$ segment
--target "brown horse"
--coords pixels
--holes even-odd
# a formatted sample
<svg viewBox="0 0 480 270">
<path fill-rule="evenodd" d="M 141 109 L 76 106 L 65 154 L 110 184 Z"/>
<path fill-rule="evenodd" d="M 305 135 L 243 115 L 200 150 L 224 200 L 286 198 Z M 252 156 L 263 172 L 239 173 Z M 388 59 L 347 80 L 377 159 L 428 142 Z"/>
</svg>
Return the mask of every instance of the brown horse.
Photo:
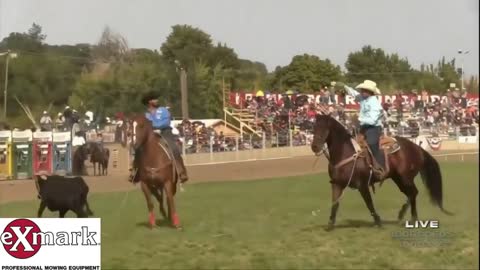
<svg viewBox="0 0 480 270">
<path fill-rule="evenodd" d="M 84 162 L 88 159 L 88 146 L 86 145 L 80 145 L 75 151 L 73 155 L 72 162 L 72 174 L 76 176 L 81 176 L 86 175 L 86 170 Z"/>
<path fill-rule="evenodd" d="M 381 220 L 374 207 L 370 193 L 369 186 L 374 190 L 374 183 L 381 182 L 385 179 L 377 179 L 372 175 L 366 153 L 362 154 L 355 150 L 354 143 L 351 136 L 343 126 L 335 119 L 327 115 L 317 115 L 314 127 L 314 136 L 311 149 L 317 156 L 324 153 L 325 143 L 328 149 L 329 164 L 328 169 L 332 187 L 332 202 L 331 213 L 327 229 L 332 230 L 334 226 L 340 198 L 347 186 L 359 190 L 377 226 L 381 226 Z M 407 202 L 401 206 L 397 219 L 402 220 L 409 206 L 411 207 L 411 218 L 417 220 L 418 216 L 417 212 L 416 199 L 418 192 L 414 182 L 415 176 L 420 172 L 422 179 L 428 190 L 432 202 L 447 214 L 452 215 L 443 208 L 442 177 L 438 162 L 426 151 L 407 139 L 399 137 L 394 137 L 401 149 L 386 156 L 386 165 L 388 173 L 386 179 L 390 178 L 394 181 L 402 193 L 406 194 Z"/>
<path fill-rule="evenodd" d="M 170 220 L 171 224 L 174 228 L 181 229 L 180 223 L 176 209 L 174 199 L 176 192 L 177 174 L 166 144 L 154 131 L 150 122 L 142 115 L 132 117 L 124 130 L 127 134 L 124 134 L 124 140 L 131 135 L 133 147 L 135 149 L 140 149 L 140 153 L 134 158 L 138 168 L 135 179 L 141 181 L 141 188 L 145 196 L 149 213 L 149 220 L 150 228 L 154 228 L 155 222 L 154 205 L 151 198 L 151 194 L 156 198 L 159 204 L 161 215 L 166 219 Z M 168 208 L 168 218 L 166 215 L 163 204 L 163 191 L 165 191 Z"/>
<path fill-rule="evenodd" d="M 96 142 L 89 142 L 88 145 L 88 151 L 90 155 L 90 161 L 93 165 L 94 172 L 94 176 L 96 176 L 97 174 L 97 167 L 98 169 L 98 175 L 104 176 L 108 175 L 108 169 L 109 157 L 110 153 L 108 148 L 104 147 L 103 148 L 99 146 Z"/>
</svg>

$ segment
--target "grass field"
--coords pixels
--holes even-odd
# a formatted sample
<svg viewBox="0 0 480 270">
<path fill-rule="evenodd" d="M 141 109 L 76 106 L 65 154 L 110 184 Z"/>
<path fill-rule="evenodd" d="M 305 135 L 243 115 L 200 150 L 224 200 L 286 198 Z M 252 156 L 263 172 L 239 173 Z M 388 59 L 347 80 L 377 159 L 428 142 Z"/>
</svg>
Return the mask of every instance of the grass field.
<svg viewBox="0 0 480 270">
<path fill-rule="evenodd" d="M 166 227 L 159 227 L 151 231 L 146 228 L 147 215 L 143 194 L 138 190 L 130 192 L 127 198 L 125 193 L 92 194 L 89 200 L 97 216 L 102 217 L 102 267 L 106 269 L 265 269 L 269 268 L 284 269 L 478 269 L 478 164 L 471 162 L 450 162 L 441 164 L 444 177 L 444 199 L 446 208 L 456 213 L 454 217 L 446 216 L 430 204 L 426 191 L 419 178 L 416 182 L 419 189 L 419 219 L 436 219 L 440 221 L 440 236 L 428 238 L 422 243 L 418 238 L 405 241 L 393 238 L 406 230 L 395 221 L 399 209 L 405 198 L 391 181 L 386 181 L 373 197 L 378 212 L 386 223 L 382 229 L 372 227 L 372 220 L 358 192 L 348 189 L 342 200 L 337 220 L 338 228 L 332 232 L 326 232 L 323 227 L 327 222 L 330 206 L 330 187 L 326 174 L 309 176 L 241 182 L 210 183 L 190 185 L 177 198 L 180 217 L 185 231 L 179 232 Z M 0 217 L 28 217 L 35 214 L 38 201 L 0 205 Z M 429 246 L 417 246 L 426 242 Z M 55 216 L 49 212 L 46 216 Z"/>
</svg>

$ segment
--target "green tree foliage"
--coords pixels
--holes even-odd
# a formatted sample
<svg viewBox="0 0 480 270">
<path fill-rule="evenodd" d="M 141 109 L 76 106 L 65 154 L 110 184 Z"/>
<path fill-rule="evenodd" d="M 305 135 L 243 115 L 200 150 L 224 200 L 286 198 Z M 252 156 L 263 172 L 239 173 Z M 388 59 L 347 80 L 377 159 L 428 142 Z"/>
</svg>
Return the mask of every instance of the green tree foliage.
<svg viewBox="0 0 480 270">
<path fill-rule="evenodd" d="M 379 48 L 374 48 L 370 46 L 364 46 L 360 51 L 354 52 L 349 54 L 346 61 L 345 66 L 347 70 L 346 77 L 348 82 L 356 84 L 368 79 L 375 81 L 381 89 L 406 89 L 411 83 L 409 79 L 413 71 L 407 59 L 402 59 L 396 54 L 389 55 Z"/>
<path fill-rule="evenodd" d="M 395 90 L 428 89 L 431 93 L 438 93 L 443 92 L 448 88 L 450 83 L 455 83 L 459 86 L 460 76 L 455 67 L 455 60 L 446 61 L 444 57 L 439 61 L 435 67 L 433 64 L 428 65 L 422 64 L 420 70 L 416 70 L 411 67 L 407 59 L 402 58 L 396 54 L 387 54 L 382 49 L 369 46 L 365 46 L 359 51 L 350 53 L 347 59 L 345 66 L 347 70 L 346 78 L 348 82 L 354 84 L 359 83 L 366 79 L 374 80 L 385 93 Z"/>
<path fill-rule="evenodd" d="M 305 55 L 300 55 L 294 56 L 290 64 L 285 67 L 279 67 L 275 70 L 274 75 L 270 83 L 272 87 L 283 90 L 288 89 L 293 89 L 302 92 L 309 92 L 320 89 L 321 87 L 329 85 L 333 81 L 338 81 L 341 77 L 341 72 L 340 67 L 331 63 L 329 59 L 323 60 L 314 55 L 303 54 Z"/>
<path fill-rule="evenodd" d="M 26 33 L 12 33 L 0 42 L 0 51 L 9 50 L 17 53 L 18 57 L 10 60 L 9 71 L 9 78 L 7 102 L 8 106 L 7 114 L 10 118 L 25 117 L 24 113 L 19 107 L 14 97 L 16 96 L 23 102 L 29 105 L 33 112 L 39 113 L 41 110 L 45 110 L 51 105 L 54 107 L 64 106 L 72 92 L 72 87 L 78 78 L 85 63 L 85 58 L 80 61 L 72 55 L 72 59 L 62 57 L 56 52 L 67 48 L 64 46 L 49 46 L 42 43 L 46 36 L 42 32 L 41 26 L 34 24 Z M 5 81 L 5 56 L 0 59 L 0 81 Z M 73 46 L 68 46 L 72 51 L 76 51 Z M 29 121 L 23 121 L 25 124 Z"/>
<path fill-rule="evenodd" d="M 193 68 L 196 61 L 204 61 L 208 59 L 213 47 L 210 35 L 197 28 L 187 25 L 176 25 L 172 27 L 172 31 L 160 48 L 160 50 L 164 58 L 170 63 L 175 64 L 176 60 L 182 66 L 188 70 L 189 68 Z"/>
</svg>

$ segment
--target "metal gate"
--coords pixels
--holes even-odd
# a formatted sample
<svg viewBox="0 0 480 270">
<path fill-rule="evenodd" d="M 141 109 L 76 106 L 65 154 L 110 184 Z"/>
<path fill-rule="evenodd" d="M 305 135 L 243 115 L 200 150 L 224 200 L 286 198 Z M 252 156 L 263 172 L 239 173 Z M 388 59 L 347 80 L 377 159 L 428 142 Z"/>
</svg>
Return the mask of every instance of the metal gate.
<svg viewBox="0 0 480 270">
<path fill-rule="evenodd" d="M 72 170 L 72 155 L 71 136 L 71 132 L 53 132 L 53 146 L 54 150 L 53 159 L 53 174 L 63 175 L 70 174 Z"/>
<path fill-rule="evenodd" d="M 11 179 L 12 177 L 12 156 L 11 131 L 0 131 L 0 180 Z"/>
<path fill-rule="evenodd" d="M 29 129 L 24 131 L 13 131 L 12 136 L 13 160 L 14 162 L 13 167 L 13 179 L 28 179 L 32 177 L 32 133 Z"/>
<path fill-rule="evenodd" d="M 41 175 L 45 174 L 48 175 L 52 174 L 53 149 L 52 144 L 52 132 L 34 132 L 33 135 L 33 174 L 37 175 Z"/>
</svg>

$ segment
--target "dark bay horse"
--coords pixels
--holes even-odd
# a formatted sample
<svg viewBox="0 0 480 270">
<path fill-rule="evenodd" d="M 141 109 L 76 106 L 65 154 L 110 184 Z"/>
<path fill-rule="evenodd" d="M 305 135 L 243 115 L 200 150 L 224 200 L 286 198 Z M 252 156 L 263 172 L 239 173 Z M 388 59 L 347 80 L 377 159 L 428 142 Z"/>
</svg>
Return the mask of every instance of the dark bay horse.
<svg viewBox="0 0 480 270">
<path fill-rule="evenodd" d="M 365 157 L 359 156 L 352 143 L 352 138 L 343 125 L 333 118 L 327 115 L 317 115 L 314 127 L 314 136 L 311 148 L 316 155 L 323 154 L 325 143 L 328 149 L 329 163 L 328 170 L 332 187 L 332 202 L 331 213 L 327 229 L 330 230 L 334 228 L 340 198 L 347 186 L 358 189 L 370 212 L 377 226 L 381 226 L 381 220 L 375 209 L 370 193 L 369 187 L 378 182 L 383 182 L 384 179 L 376 179 L 371 173 L 369 165 Z M 419 172 L 425 185 L 428 190 L 432 203 L 439 207 L 445 214 L 452 215 L 443 208 L 442 177 L 438 162 L 425 150 L 407 139 L 400 137 L 394 137 L 401 148 L 397 151 L 388 155 L 386 159 L 386 166 L 389 170 L 386 179 L 391 178 L 407 198 L 407 202 L 403 204 L 398 214 L 398 219 L 402 220 L 409 206 L 411 207 L 411 216 L 414 221 L 418 219 L 416 200 L 418 192 L 413 179 Z"/>
<path fill-rule="evenodd" d="M 86 145 L 82 145 L 77 148 L 73 154 L 72 163 L 72 174 L 78 176 L 86 175 L 86 171 L 84 162 L 88 159 L 88 146 Z"/>
<path fill-rule="evenodd" d="M 90 161 L 93 165 L 94 172 L 94 176 L 98 175 L 97 174 L 97 167 L 98 169 L 98 174 L 104 176 L 108 174 L 108 169 L 109 157 L 110 153 L 108 148 L 107 147 L 103 147 L 103 148 L 95 142 L 88 142 L 88 149 L 90 156 Z"/>
<path fill-rule="evenodd" d="M 164 218 L 170 220 L 172 226 L 177 229 L 181 229 L 179 218 L 175 207 L 174 196 L 176 193 L 177 176 L 173 162 L 167 147 L 162 141 L 159 135 L 155 134 L 150 121 L 146 119 L 143 115 L 132 117 L 124 131 L 128 134 L 124 134 L 124 139 L 131 136 L 132 144 L 135 149 L 140 149 L 140 153 L 134 158 L 138 169 L 135 178 L 139 180 L 141 184 L 141 188 L 145 196 L 149 213 L 149 220 L 150 228 L 154 228 L 155 222 L 154 205 L 151 198 L 151 194 L 157 199 L 160 208 L 160 212 Z M 165 192 L 168 208 L 168 218 L 166 215 L 163 204 L 163 192 Z"/>
</svg>

